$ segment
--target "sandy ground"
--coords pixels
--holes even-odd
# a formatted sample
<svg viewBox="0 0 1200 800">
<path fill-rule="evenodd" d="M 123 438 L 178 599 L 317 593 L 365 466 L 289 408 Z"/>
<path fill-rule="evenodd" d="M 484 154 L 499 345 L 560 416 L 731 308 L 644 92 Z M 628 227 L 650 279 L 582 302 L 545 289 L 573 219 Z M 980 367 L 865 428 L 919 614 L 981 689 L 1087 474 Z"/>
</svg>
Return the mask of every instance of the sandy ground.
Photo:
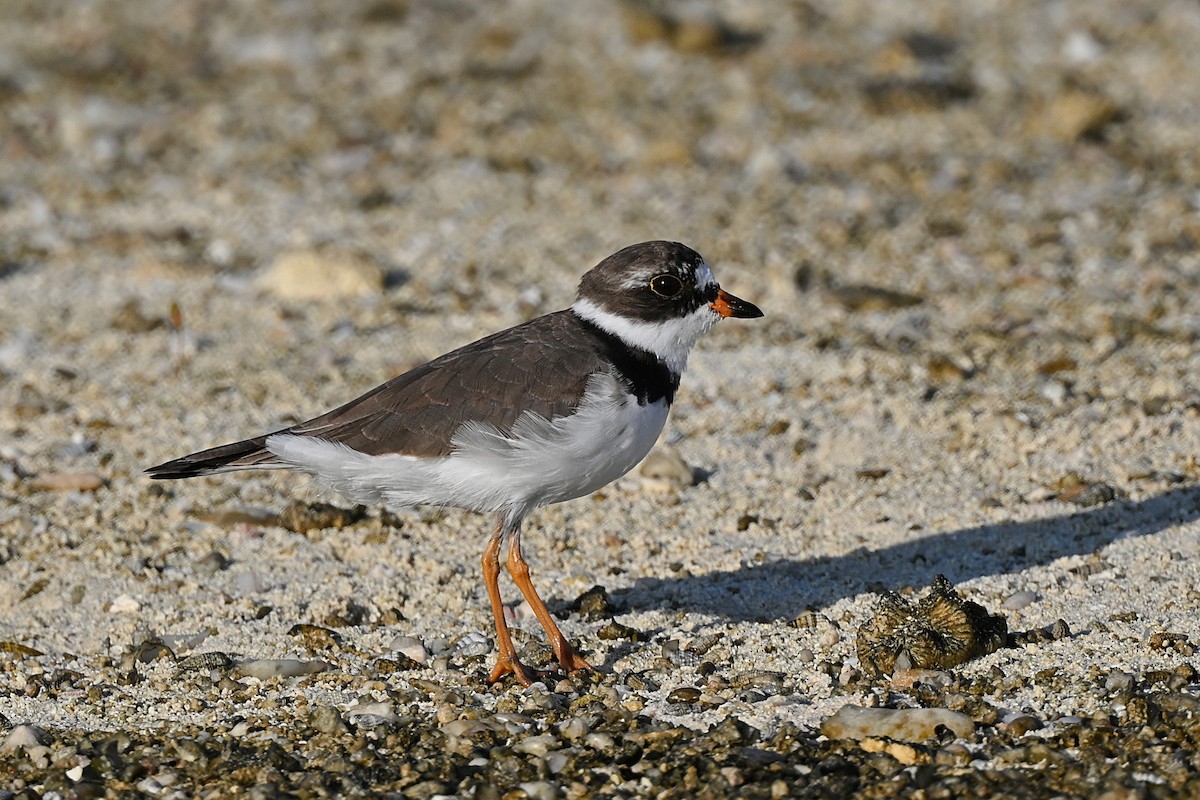
<svg viewBox="0 0 1200 800">
<path fill-rule="evenodd" d="M 962 676 L 1008 676 L 991 700 L 1003 718 L 1029 714 L 1042 722 L 1123 714 L 1109 676 L 1179 670 L 1200 643 L 1200 442 L 1197 335 L 1200 331 L 1200 11 L 1193 3 L 769 3 L 556 6 L 520 1 L 486 6 L 417 2 L 326 4 L 17 3 L 0 40 L 0 640 L 43 652 L 0 663 L 0 725 L 90 731 L 217 726 L 234 717 L 283 721 L 298 697 L 344 709 L 428 682 L 453 689 L 486 673 L 490 619 L 477 566 L 489 521 L 462 511 L 414 512 L 301 535 L 273 523 L 292 499 L 334 501 L 297 475 L 252 473 L 155 486 L 140 471 L 165 459 L 314 415 L 445 349 L 570 303 L 579 274 L 619 246 L 650 238 L 680 239 L 704 253 L 725 288 L 762 306 L 765 319 L 722 323 L 694 353 L 663 440 L 704 480 L 686 487 L 632 473 L 596 495 L 535 513 L 524 534 L 536 581 L 608 684 L 644 716 L 701 730 L 732 716 L 769 735 L 787 723 L 811 731 L 844 703 L 863 703 L 887 684 L 861 676 L 854 639 L 884 590 L 922 590 L 938 573 L 1021 632 L 1067 622 L 1068 637 L 1002 649 L 955 669 Z M 159 637 L 180 658 L 218 650 L 235 659 L 314 658 L 292 629 L 300 622 L 335 629 L 342 642 L 322 676 L 279 682 L 247 699 L 204 705 L 176 691 L 171 658 L 136 665 L 142 677 L 107 693 L 131 648 Z M 771 688 L 708 705 L 680 702 L 676 688 L 707 685 L 713 668 L 730 682 L 772 672 Z M 427 668 L 378 677 L 369 668 L 401 635 L 418 639 L 431 654 Z M 594 621 L 569 611 L 577 596 L 599 584 L 612 608 Z M 493 710 L 512 686 L 467 692 L 463 704 Z M 643 635 L 600 639 L 611 618 Z M 428 717 L 438 705 L 423 694 L 406 711 Z M 518 624 L 538 636 L 537 624 L 515 607 Z"/>
</svg>

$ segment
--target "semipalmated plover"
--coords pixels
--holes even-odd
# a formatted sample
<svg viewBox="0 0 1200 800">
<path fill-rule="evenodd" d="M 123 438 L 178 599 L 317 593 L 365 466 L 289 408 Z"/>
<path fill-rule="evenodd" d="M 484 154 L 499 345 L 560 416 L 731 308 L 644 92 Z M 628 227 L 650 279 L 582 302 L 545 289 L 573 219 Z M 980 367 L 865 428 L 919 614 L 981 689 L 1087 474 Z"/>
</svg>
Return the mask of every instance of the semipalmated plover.
<svg viewBox="0 0 1200 800">
<path fill-rule="evenodd" d="M 627 473 L 648 453 L 659 435 L 696 339 L 722 317 L 762 317 L 759 308 L 720 289 L 703 257 L 681 243 L 653 241 L 628 246 L 600 262 L 582 277 L 574 305 L 473 342 L 392 379 L 339 408 L 292 427 L 185 456 L 146 470 L 155 479 L 185 478 L 242 469 L 291 469 L 311 473 L 319 482 L 359 503 L 395 506 L 441 505 L 499 514 L 482 558 L 483 575 L 495 621 L 499 653 L 489 684 L 510 673 L 527 686 L 541 674 L 518 660 L 505 618 L 498 583 L 501 547 L 508 542 L 507 568 L 547 634 L 559 665 L 565 672 L 591 668 L 561 632 L 533 585 L 520 546 L 521 523 L 532 509 L 586 495 Z"/>
</svg>

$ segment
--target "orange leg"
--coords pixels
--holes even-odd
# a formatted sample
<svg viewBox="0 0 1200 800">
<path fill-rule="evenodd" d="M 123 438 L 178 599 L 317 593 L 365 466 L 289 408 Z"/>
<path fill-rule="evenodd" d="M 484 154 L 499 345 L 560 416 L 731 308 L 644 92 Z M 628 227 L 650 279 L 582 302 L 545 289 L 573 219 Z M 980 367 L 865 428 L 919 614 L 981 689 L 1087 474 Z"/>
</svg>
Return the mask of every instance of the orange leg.
<svg viewBox="0 0 1200 800">
<path fill-rule="evenodd" d="M 546 632 L 551 644 L 556 658 L 564 671 L 569 673 L 581 670 L 592 670 L 591 665 L 581 657 L 560 630 L 532 583 L 528 564 L 522 556 L 520 542 L 520 533 L 519 529 L 512 532 L 507 563 L 509 571 L 514 581 L 530 605 L 536 617 Z"/>
<path fill-rule="evenodd" d="M 500 572 L 499 555 L 505 532 L 504 521 L 500 520 L 497 524 L 482 557 L 482 569 L 496 628 L 499 653 L 496 664 L 486 682 L 491 685 L 507 674 L 512 673 L 522 685 L 527 686 L 540 678 L 539 673 L 519 662 L 504 615 L 504 610 L 499 589 L 498 577 Z"/>
</svg>

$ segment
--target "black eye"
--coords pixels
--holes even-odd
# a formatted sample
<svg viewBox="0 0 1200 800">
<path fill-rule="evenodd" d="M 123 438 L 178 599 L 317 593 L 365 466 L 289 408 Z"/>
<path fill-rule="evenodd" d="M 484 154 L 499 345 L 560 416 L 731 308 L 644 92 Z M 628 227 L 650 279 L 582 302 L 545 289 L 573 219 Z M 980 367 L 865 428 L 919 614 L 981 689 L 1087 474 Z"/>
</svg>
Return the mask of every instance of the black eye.
<svg viewBox="0 0 1200 800">
<path fill-rule="evenodd" d="M 661 297 L 670 298 L 679 294 L 683 289 L 683 283 L 678 277 L 668 274 L 662 274 L 652 278 L 649 285 L 652 292 Z"/>
</svg>

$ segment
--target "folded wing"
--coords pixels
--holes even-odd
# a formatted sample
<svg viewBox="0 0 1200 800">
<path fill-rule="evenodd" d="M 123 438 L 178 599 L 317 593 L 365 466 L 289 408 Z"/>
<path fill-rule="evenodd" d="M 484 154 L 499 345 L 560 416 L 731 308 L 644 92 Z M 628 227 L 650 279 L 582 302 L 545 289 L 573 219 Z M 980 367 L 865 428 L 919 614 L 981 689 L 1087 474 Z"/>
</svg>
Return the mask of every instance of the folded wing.
<svg viewBox="0 0 1200 800">
<path fill-rule="evenodd" d="M 509 432 L 522 414 L 529 411 L 549 419 L 570 415 L 578 407 L 590 375 L 609 369 L 599 350 L 589 344 L 589 336 L 580 336 L 581 324 L 570 311 L 547 315 L 472 343 L 396 377 L 344 405 L 298 425 L 250 439 L 197 452 L 146 470 L 153 479 L 183 478 L 242 469 L 290 467 L 265 448 L 267 437 L 279 433 L 308 436 L 345 445 L 368 455 L 400 454 L 421 457 L 443 456 L 451 452 L 453 435 L 466 421 L 484 423 Z"/>
</svg>

